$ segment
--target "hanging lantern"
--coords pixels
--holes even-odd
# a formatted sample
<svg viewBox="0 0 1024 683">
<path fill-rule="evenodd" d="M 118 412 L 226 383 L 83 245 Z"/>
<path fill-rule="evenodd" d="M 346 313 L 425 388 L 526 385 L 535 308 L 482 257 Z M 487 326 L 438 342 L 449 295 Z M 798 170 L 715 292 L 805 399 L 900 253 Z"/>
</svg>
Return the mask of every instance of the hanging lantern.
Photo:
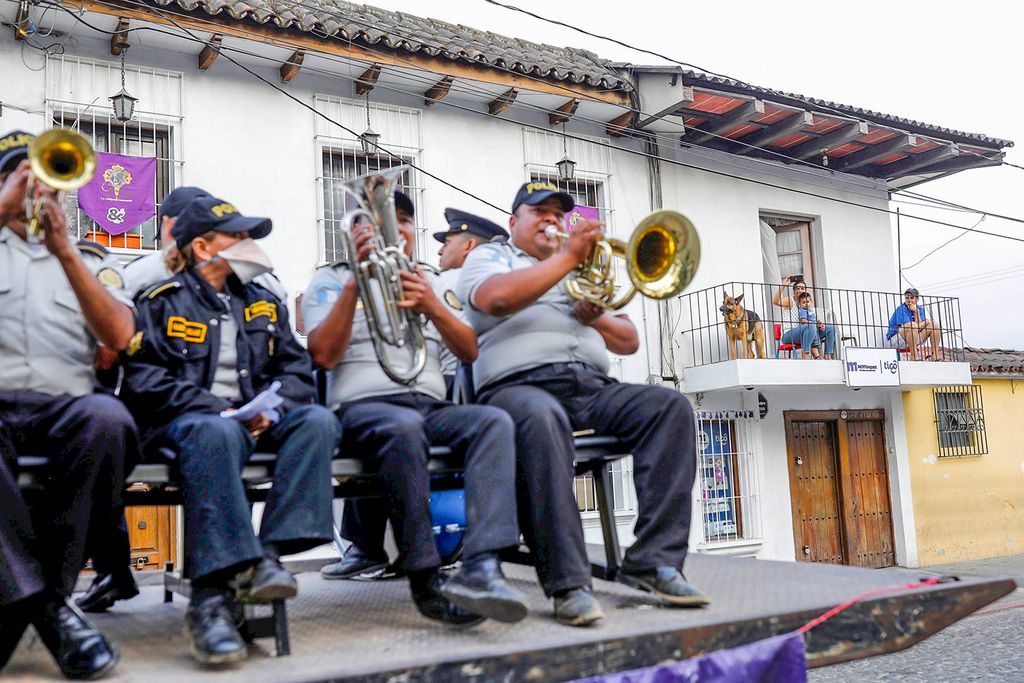
<svg viewBox="0 0 1024 683">
<path fill-rule="evenodd" d="M 565 133 L 565 122 L 562 123 L 563 131 L 563 158 L 555 164 L 558 172 L 559 179 L 565 181 L 570 181 L 574 179 L 576 162 L 569 158 L 567 151 L 567 143 Z"/>
<path fill-rule="evenodd" d="M 369 155 L 378 153 L 378 145 L 381 135 L 373 130 L 370 124 L 370 112 L 368 90 L 365 96 L 367 129 L 359 136 L 362 149 L 365 154 Z"/>
<path fill-rule="evenodd" d="M 133 97 L 126 91 L 125 82 L 125 55 L 126 49 L 121 52 L 121 90 L 116 94 L 108 98 L 111 101 L 115 117 L 118 121 L 123 123 L 132 120 L 134 113 L 134 108 L 138 98 Z"/>
</svg>

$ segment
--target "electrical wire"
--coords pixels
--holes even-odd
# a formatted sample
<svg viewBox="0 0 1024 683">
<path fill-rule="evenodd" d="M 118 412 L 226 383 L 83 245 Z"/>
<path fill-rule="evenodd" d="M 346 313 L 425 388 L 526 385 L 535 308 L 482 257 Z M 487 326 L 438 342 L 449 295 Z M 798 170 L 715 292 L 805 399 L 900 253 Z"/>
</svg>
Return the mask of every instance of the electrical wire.
<svg viewBox="0 0 1024 683">
<path fill-rule="evenodd" d="M 646 158 L 654 158 L 669 164 L 742 181 L 883 213 L 895 215 L 895 211 L 785 186 L 686 163 L 670 158 L 582 137 L 571 133 L 565 133 L 568 138 Z M 358 138 L 358 134 L 292 95 L 282 88 L 225 54 L 229 61 L 259 80 L 329 122 Z M 939 220 L 907 214 L 902 215 L 925 222 L 1010 240 L 1024 243 L 1024 238 L 970 228 Z M 147 4 L 131 0 L 123 0 L 124 4 L 134 5 L 156 13 L 180 30 L 194 41 L 205 45 L 207 41 L 200 38 L 169 16 L 166 12 Z M 417 165 L 411 165 L 419 171 L 443 184 L 504 213 L 509 213 L 497 205 L 429 172 Z M 442 99 L 439 104 L 493 119 L 489 114 Z M 422 97 L 422 93 L 409 91 L 378 83 L 375 87 L 407 95 Z M 541 126 L 498 118 L 518 126 L 549 132 Z M 391 157 L 402 158 L 378 144 L 377 149 Z M 221 45 L 220 54 L 232 51 L 246 53 L 240 50 Z M 93 29 L 106 34 L 115 33 L 89 25 Z M 72 16 L 88 25 L 82 18 L 64 8 Z M 251 52 L 251 56 L 271 59 Z M 196 21 L 195 17 L 183 15 L 188 19 Z"/>
<path fill-rule="evenodd" d="M 929 252 L 915 263 L 902 269 L 904 271 L 909 270 L 919 265 L 929 257 L 941 249 L 955 241 L 969 234 L 968 232 L 962 232 Z M 975 228 L 983 222 L 987 218 L 983 215 L 971 228 Z"/>
</svg>

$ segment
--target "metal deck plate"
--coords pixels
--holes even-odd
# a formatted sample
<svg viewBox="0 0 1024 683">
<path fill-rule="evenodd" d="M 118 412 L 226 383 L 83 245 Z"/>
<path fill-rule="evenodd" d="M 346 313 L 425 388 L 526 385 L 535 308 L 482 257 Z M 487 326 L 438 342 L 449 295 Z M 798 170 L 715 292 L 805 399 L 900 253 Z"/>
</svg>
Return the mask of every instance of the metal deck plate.
<svg viewBox="0 0 1024 683">
<path fill-rule="evenodd" d="M 543 597 L 531 568 L 506 564 L 506 573 L 531 599 L 532 615 L 513 626 L 490 621 L 473 629 L 455 632 L 422 618 L 412 605 L 405 580 L 382 582 L 324 581 L 314 572 L 299 576 L 300 595 L 289 603 L 292 656 L 273 657 L 273 639 L 261 639 L 251 648 L 249 661 L 233 670 L 201 671 L 189 656 L 182 633 L 184 600 L 164 605 L 160 587 L 144 587 L 140 597 L 117 605 L 112 613 L 90 617 L 122 649 L 122 660 L 112 681 L 160 683 L 279 681 L 385 681 L 390 680 L 559 681 L 609 671 L 624 670 L 740 644 L 796 628 L 831 607 L 863 592 L 904 584 L 928 573 L 763 561 L 694 554 L 687 560 L 687 576 L 712 599 L 712 606 L 702 610 L 660 608 L 645 595 L 616 584 L 595 580 L 595 591 L 608 616 L 598 628 L 568 628 L 553 621 L 551 602 Z M 813 631 L 807 645 L 812 666 L 905 648 L 1016 588 L 1012 579 L 964 578 L 959 582 L 883 596 L 861 603 Z M 4 674 L 5 681 L 62 680 L 41 643 L 26 636 Z"/>
</svg>

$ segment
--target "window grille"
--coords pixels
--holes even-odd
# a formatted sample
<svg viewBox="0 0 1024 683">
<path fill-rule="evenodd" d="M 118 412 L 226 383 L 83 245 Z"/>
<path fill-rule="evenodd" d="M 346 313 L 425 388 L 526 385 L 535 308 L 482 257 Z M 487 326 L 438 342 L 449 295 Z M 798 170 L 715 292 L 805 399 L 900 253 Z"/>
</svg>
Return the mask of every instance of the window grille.
<svg viewBox="0 0 1024 683">
<path fill-rule="evenodd" d="M 577 162 L 574 180 L 559 180 L 556 162 L 563 157 L 563 135 L 544 131 L 524 130 L 524 153 L 527 181 L 549 181 L 574 197 L 577 203 L 598 209 L 600 218 L 606 225 L 609 232 L 613 229 L 613 212 L 608 195 L 611 165 L 609 149 L 585 140 L 570 138 L 565 140 L 567 154 Z M 608 139 L 592 138 L 595 142 L 608 143 Z"/>
<path fill-rule="evenodd" d="M 626 457 L 611 463 L 612 497 L 613 511 L 617 513 L 627 513 L 636 511 L 635 492 L 632 479 L 632 457 Z M 584 512 L 594 512 L 599 509 L 593 476 L 588 474 L 574 478 L 574 489 L 579 511 Z"/>
<path fill-rule="evenodd" d="M 89 139 L 95 150 L 133 156 L 156 157 L 157 167 L 153 191 L 157 215 L 164 197 L 174 188 L 182 184 L 183 163 L 181 133 L 183 87 L 181 73 L 136 66 L 126 66 L 126 89 L 139 98 L 134 120 L 122 122 L 115 120 L 108 97 L 120 89 L 120 63 L 90 60 L 66 55 L 49 55 L 46 64 L 46 111 L 55 126 L 74 127 Z M 84 238 L 99 242 L 119 252 L 132 253 L 157 249 L 159 233 L 156 215 L 146 222 L 122 235 L 111 236 L 79 209 L 76 191 L 66 193 L 65 204 L 69 233 L 74 239 Z"/>
<path fill-rule="evenodd" d="M 317 165 L 318 228 L 321 241 L 320 252 L 324 263 L 346 258 L 340 236 L 343 215 L 357 205 L 343 188 L 341 181 L 368 173 L 380 171 L 410 163 L 419 165 L 421 151 L 420 112 L 415 109 L 372 103 L 369 103 L 370 126 L 381 135 L 379 144 L 396 156 L 380 153 L 364 154 L 358 137 L 314 114 L 318 156 Z M 314 99 L 315 109 L 356 132 L 366 129 L 367 103 L 363 100 L 352 100 L 317 94 Z M 427 241 L 426 228 L 422 227 L 422 189 L 418 172 L 410 170 L 399 180 L 399 188 L 408 194 L 416 206 L 414 257 L 422 260 L 430 253 Z"/>
<path fill-rule="evenodd" d="M 702 540 L 707 545 L 738 540 L 755 540 L 763 538 L 761 488 L 752 435 L 754 417 L 752 411 L 703 411 L 697 413 L 697 469 Z"/>
<path fill-rule="evenodd" d="M 988 450 L 981 385 L 971 385 L 956 385 L 933 388 L 933 394 L 939 451 L 939 457 L 955 457 L 987 454 Z"/>
</svg>

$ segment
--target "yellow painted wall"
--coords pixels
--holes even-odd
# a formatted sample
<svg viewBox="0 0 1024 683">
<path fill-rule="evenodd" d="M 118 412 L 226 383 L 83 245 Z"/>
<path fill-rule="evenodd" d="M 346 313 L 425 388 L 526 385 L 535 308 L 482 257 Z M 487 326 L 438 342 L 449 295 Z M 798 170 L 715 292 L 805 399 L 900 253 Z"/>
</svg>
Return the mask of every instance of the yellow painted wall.
<svg viewBox="0 0 1024 683">
<path fill-rule="evenodd" d="M 920 566 L 1024 553 L 1024 381 L 1014 381 L 1014 394 L 1009 379 L 974 379 L 981 386 L 988 442 L 988 455 L 938 459 L 938 443 L 932 394 L 929 389 L 903 393 L 919 562 Z"/>
</svg>

